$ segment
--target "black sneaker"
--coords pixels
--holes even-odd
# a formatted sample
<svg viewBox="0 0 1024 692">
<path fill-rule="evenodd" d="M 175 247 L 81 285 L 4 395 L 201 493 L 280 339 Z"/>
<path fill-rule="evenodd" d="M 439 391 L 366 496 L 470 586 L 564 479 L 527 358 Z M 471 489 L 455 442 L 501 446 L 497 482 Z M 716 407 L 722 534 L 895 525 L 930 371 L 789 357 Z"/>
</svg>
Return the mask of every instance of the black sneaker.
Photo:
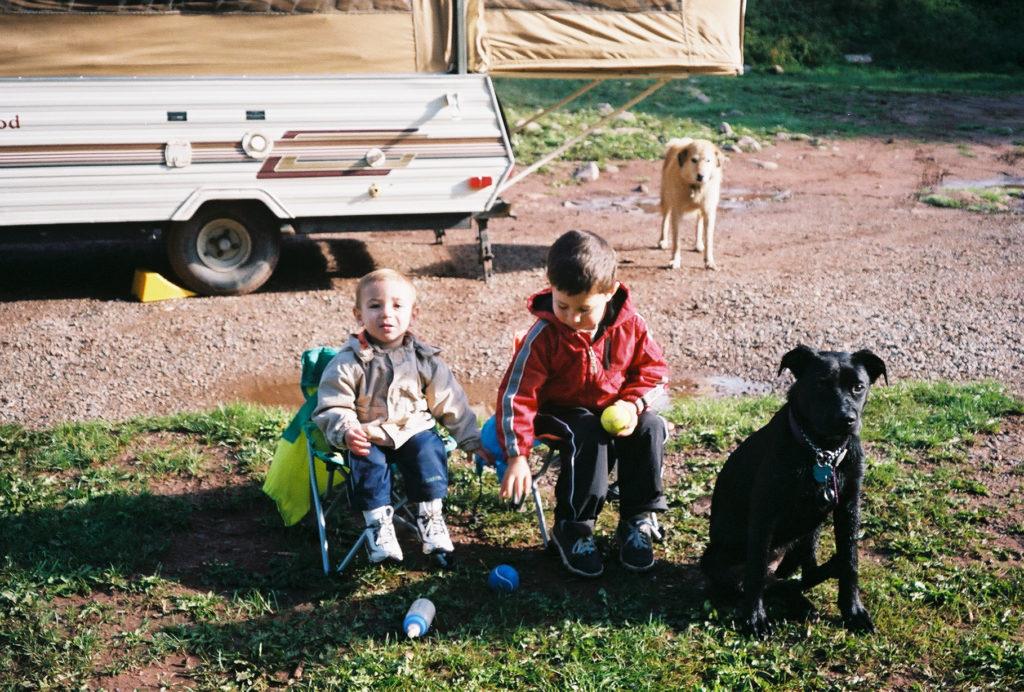
<svg viewBox="0 0 1024 692">
<path fill-rule="evenodd" d="M 592 528 L 585 523 L 562 520 L 556 522 L 552 532 L 553 544 L 557 549 L 565 566 L 571 573 L 585 577 L 599 577 L 603 572 L 603 561 L 594 541 Z"/>
<path fill-rule="evenodd" d="M 655 562 L 652 544 L 652 540 L 656 532 L 649 513 L 645 513 L 623 520 L 621 518 L 615 536 L 620 546 L 619 559 L 622 565 L 628 570 L 642 572 L 649 570 Z"/>
</svg>

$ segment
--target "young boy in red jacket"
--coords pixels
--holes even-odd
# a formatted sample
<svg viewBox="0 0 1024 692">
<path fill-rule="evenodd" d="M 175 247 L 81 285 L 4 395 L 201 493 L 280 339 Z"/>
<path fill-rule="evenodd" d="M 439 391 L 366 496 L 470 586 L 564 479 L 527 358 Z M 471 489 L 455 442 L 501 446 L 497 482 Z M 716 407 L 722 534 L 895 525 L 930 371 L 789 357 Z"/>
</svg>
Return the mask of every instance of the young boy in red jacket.
<svg viewBox="0 0 1024 692">
<path fill-rule="evenodd" d="M 616 281 L 617 255 L 604 239 L 588 231 L 571 231 L 558 238 L 547 253 L 547 277 L 551 287 L 530 297 L 527 308 L 538 318 L 517 346 L 500 386 L 495 413 L 498 440 L 509 462 L 499 490 L 502 497 L 523 497 L 533 483 L 527 457 L 537 435 L 559 436 L 561 465 L 555 489 L 553 541 L 567 570 L 580 576 L 597 577 L 603 573 L 603 560 L 593 540 L 594 525 L 606 499 L 610 464 L 616 464 L 621 514 L 616 534 L 621 564 L 632 571 L 646 571 L 654 565 L 651 513 L 667 510 L 660 477 L 666 432 L 665 423 L 649 405 L 665 395 L 668 369 L 660 347 L 647 332 L 647 325 L 631 303 L 628 288 Z M 602 428 L 601 412 L 613 404 L 623 407 L 625 426 L 614 435 Z"/>
</svg>

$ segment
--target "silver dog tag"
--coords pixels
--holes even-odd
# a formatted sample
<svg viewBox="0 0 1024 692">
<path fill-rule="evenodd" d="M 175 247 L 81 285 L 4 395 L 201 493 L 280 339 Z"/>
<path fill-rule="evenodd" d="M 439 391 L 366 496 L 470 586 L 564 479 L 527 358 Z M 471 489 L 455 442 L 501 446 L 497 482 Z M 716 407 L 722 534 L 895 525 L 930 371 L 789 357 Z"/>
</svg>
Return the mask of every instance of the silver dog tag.
<svg viewBox="0 0 1024 692">
<path fill-rule="evenodd" d="M 831 504 L 835 502 L 836 498 L 835 492 L 831 484 L 824 484 L 821 489 L 823 499 L 826 504 Z"/>
</svg>

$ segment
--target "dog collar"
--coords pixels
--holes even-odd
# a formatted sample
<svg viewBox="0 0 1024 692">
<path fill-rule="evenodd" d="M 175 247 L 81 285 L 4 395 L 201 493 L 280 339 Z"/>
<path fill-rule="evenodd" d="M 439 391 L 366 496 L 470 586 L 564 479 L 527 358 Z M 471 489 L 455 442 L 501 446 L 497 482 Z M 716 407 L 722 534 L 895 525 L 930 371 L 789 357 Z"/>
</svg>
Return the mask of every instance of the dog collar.
<svg viewBox="0 0 1024 692">
<path fill-rule="evenodd" d="M 835 470 L 845 457 L 847 452 L 849 438 L 847 437 L 836 450 L 825 450 L 817 447 L 800 427 L 796 420 L 791 407 L 788 407 L 788 419 L 791 430 L 796 438 L 802 441 L 815 454 L 815 465 L 813 471 L 815 481 L 823 485 L 824 496 L 827 502 L 838 502 L 838 490 Z"/>
</svg>

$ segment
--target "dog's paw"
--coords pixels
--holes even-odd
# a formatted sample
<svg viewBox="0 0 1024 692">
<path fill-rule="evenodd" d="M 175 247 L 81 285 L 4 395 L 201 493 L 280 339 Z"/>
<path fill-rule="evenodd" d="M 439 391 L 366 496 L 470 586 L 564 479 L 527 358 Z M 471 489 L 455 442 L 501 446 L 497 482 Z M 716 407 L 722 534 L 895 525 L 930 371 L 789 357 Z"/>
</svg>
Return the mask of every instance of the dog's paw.
<svg viewBox="0 0 1024 692">
<path fill-rule="evenodd" d="M 681 265 L 681 260 L 678 258 L 673 258 L 667 267 L 669 269 L 679 269 Z"/>
<path fill-rule="evenodd" d="M 744 622 L 744 630 L 749 636 L 763 640 L 772 637 L 774 633 L 774 629 L 765 612 L 763 606 L 758 608 L 747 616 Z"/>
<path fill-rule="evenodd" d="M 659 240 L 657 247 L 662 250 L 669 249 L 671 245 L 670 241 L 665 239 L 661 239 L 663 240 Z"/>
<path fill-rule="evenodd" d="M 866 609 L 862 606 L 857 606 L 848 613 L 843 614 L 844 625 L 846 629 L 854 633 L 863 634 L 871 633 L 875 631 L 875 627 L 872 618 Z"/>
<path fill-rule="evenodd" d="M 716 263 L 712 260 L 705 263 L 705 269 L 708 270 L 714 271 L 718 271 L 719 268 Z"/>
</svg>

